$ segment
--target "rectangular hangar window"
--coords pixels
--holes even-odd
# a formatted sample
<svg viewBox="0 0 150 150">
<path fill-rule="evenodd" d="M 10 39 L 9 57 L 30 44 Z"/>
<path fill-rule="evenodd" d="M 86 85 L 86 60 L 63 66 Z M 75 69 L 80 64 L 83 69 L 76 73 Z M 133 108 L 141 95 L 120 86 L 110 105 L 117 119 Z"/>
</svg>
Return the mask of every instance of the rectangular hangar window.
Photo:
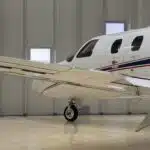
<svg viewBox="0 0 150 150">
<path fill-rule="evenodd" d="M 111 21 L 107 21 L 106 23 L 105 21 L 105 34 L 111 34 L 123 32 L 125 31 L 125 23 L 123 22 L 117 22 L 113 21 L 115 22 Z"/>
<path fill-rule="evenodd" d="M 51 61 L 51 49 L 49 48 L 31 48 L 30 51 L 30 60 L 32 61 L 36 61 L 46 63 L 50 63 Z"/>
</svg>

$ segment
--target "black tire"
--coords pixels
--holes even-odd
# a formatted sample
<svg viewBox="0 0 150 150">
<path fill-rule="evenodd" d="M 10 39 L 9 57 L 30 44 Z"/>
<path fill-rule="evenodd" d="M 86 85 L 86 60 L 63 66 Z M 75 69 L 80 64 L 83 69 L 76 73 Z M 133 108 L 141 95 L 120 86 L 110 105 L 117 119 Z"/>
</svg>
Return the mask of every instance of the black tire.
<svg viewBox="0 0 150 150">
<path fill-rule="evenodd" d="M 70 107 L 71 111 L 73 111 L 73 115 L 69 117 L 68 118 L 67 113 L 69 106 L 66 107 L 64 111 L 64 116 L 66 120 L 70 122 L 74 122 L 78 117 L 78 108 L 77 110 L 76 106 L 72 105 Z"/>
</svg>

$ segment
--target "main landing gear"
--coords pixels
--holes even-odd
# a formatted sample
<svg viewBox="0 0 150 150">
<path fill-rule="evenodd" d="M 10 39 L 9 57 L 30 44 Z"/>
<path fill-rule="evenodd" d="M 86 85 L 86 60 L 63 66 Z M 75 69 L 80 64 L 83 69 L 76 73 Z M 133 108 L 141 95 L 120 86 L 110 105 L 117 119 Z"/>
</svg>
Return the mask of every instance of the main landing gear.
<svg viewBox="0 0 150 150">
<path fill-rule="evenodd" d="M 71 122 L 75 121 L 78 117 L 78 109 L 76 104 L 74 100 L 75 99 L 71 99 L 69 102 L 69 105 L 65 108 L 64 112 L 64 116 L 67 121 Z"/>
</svg>

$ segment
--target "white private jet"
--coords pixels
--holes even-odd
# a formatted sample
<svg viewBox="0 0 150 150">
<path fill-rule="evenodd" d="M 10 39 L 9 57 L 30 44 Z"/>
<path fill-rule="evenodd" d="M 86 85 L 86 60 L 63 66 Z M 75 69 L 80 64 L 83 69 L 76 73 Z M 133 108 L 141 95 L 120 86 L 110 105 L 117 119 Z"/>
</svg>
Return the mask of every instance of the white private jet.
<svg viewBox="0 0 150 150">
<path fill-rule="evenodd" d="M 78 116 L 78 107 L 76 103 L 76 99 L 103 99 L 112 100 L 117 98 L 122 99 L 130 99 L 145 98 L 149 98 L 150 94 L 148 90 L 145 90 L 145 92 L 140 92 L 141 88 L 148 89 L 150 88 L 150 73 L 149 69 L 150 63 L 150 54 L 149 50 L 150 44 L 149 42 L 150 38 L 150 28 L 138 29 L 116 34 L 106 35 L 95 37 L 88 41 L 76 52 L 71 55 L 64 61 L 57 64 L 47 64 L 14 58 L 8 57 L 0 56 L 0 71 L 7 74 L 20 76 L 27 77 L 35 79 L 32 85 L 33 90 L 43 94 L 50 97 L 57 97 L 65 99 L 69 99 L 69 103 L 64 112 L 64 117 L 69 121 L 75 121 Z M 147 116 L 136 131 L 138 131 L 145 127 L 149 125 L 150 114 Z"/>
</svg>

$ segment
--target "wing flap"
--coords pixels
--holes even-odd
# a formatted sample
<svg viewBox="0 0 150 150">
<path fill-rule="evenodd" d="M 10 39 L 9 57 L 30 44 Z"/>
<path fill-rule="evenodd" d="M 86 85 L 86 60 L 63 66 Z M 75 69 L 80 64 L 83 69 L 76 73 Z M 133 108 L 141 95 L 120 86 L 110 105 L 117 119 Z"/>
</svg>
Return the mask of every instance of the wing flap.
<svg viewBox="0 0 150 150">
<path fill-rule="evenodd" d="M 96 72 L 89 70 L 88 70 L 72 69 L 66 72 L 60 72 L 60 73 L 55 75 L 53 78 L 53 79 L 71 82 L 73 82 L 87 84 L 87 83 L 92 84 L 96 84 L 97 86 L 98 82 L 102 84 L 109 83 L 116 79 L 115 76 L 114 77 L 111 73 L 103 72 Z"/>
<path fill-rule="evenodd" d="M 121 91 L 125 91 L 124 87 L 120 85 L 112 84 L 110 83 L 113 81 L 117 79 L 117 77 L 112 75 L 111 73 L 105 72 L 96 72 L 92 70 L 87 70 L 73 69 L 66 72 L 61 72 L 58 74 L 52 75 L 51 77 L 51 81 L 56 82 L 62 82 L 64 84 L 68 84 L 70 85 L 82 87 L 89 88 L 97 89 L 102 90 L 108 90 Z"/>
</svg>

